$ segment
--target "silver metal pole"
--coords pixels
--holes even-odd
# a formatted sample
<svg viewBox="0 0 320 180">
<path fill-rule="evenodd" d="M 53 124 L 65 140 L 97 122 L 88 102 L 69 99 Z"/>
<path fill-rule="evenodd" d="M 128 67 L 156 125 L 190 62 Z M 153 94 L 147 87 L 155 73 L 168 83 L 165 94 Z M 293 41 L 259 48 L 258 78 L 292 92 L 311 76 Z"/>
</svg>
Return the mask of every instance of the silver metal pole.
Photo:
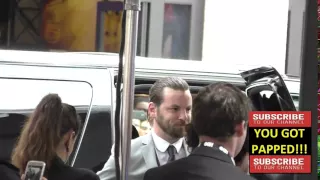
<svg viewBox="0 0 320 180">
<path fill-rule="evenodd" d="M 129 159 L 130 159 L 132 128 L 132 115 L 134 95 L 135 75 L 135 60 L 137 45 L 138 19 L 140 8 L 140 0 L 126 0 L 125 6 L 126 14 L 126 24 L 125 39 L 124 56 L 123 79 L 122 109 L 121 120 L 122 128 L 120 142 L 120 164 L 121 180 L 126 180 L 128 175 Z"/>
</svg>

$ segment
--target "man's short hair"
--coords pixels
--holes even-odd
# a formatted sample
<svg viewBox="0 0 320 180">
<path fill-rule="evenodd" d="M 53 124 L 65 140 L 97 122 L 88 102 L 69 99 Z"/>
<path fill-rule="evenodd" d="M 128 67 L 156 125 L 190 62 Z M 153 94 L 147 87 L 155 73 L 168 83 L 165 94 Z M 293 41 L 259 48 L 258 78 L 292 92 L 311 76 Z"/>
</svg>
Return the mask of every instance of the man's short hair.
<svg viewBox="0 0 320 180">
<path fill-rule="evenodd" d="M 177 77 L 165 77 L 167 78 L 163 78 L 156 81 L 151 88 L 150 87 L 149 94 L 150 102 L 152 102 L 156 104 L 158 106 L 162 103 L 163 99 L 163 92 L 164 88 L 170 88 L 174 90 L 178 90 L 185 91 L 189 89 L 189 86 L 187 82 L 181 78 Z"/>
<path fill-rule="evenodd" d="M 196 132 L 199 136 L 203 135 L 215 138 L 219 138 L 221 140 L 225 140 L 233 135 L 234 135 L 236 126 L 244 121 L 248 123 L 248 114 L 252 109 L 252 105 L 250 99 L 239 89 L 235 86 L 231 84 L 223 82 L 212 84 L 205 87 L 200 90 L 195 98 L 194 97 L 192 112 L 192 123 Z"/>
</svg>

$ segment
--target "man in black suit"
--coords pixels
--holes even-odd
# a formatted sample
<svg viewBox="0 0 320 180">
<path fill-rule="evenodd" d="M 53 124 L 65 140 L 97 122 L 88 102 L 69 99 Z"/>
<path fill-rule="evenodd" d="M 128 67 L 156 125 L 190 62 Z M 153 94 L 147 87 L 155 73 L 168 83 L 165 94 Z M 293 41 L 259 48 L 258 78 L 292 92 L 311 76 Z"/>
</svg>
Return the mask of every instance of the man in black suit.
<svg viewBox="0 0 320 180">
<path fill-rule="evenodd" d="M 144 180 L 171 180 L 175 179 L 188 180 L 255 180 L 245 173 L 238 167 L 235 166 L 234 158 L 240 151 L 246 138 L 248 122 L 248 114 L 252 109 L 252 105 L 250 101 L 243 92 L 233 85 L 226 83 L 216 83 L 201 89 L 195 98 L 193 103 L 192 114 L 192 124 L 200 140 L 200 145 L 187 157 L 156 168 L 150 169 L 145 173 Z"/>
</svg>

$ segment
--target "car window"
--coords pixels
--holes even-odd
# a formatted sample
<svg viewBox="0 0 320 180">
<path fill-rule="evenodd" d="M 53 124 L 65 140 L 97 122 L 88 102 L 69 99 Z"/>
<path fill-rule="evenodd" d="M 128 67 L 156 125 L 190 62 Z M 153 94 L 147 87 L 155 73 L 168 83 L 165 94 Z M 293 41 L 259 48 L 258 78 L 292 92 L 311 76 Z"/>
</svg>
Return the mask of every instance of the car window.
<svg viewBox="0 0 320 180">
<path fill-rule="evenodd" d="M 96 172 L 102 169 L 104 164 L 108 159 L 111 153 L 112 141 L 112 126 L 111 119 L 112 115 L 111 106 L 106 106 L 102 107 L 94 107 L 90 113 L 89 120 L 85 132 L 84 136 L 82 140 L 80 149 L 77 155 L 75 160 L 74 167 L 91 169 Z M 87 112 L 80 113 L 80 115 L 83 119 L 87 116 Z"/>
<path fill-rule="evenodd" d="M 133 131 L 136 130 L 140 136 L 144 135 L 150 132 L 151 128 L 151 127 L 147 119 L 147 115 L 149 99 L 149 95 L 145 94 L 135 94 L 134 99 L 134 104 L 132 124 L 135 129 L 133 129 Z"/>
<path fill-rule="evenodd" d="M 291 96 L 293 100 L 295 106 L 298 111 L 299 107 L 299 95 L 291 94 Z"/>
<path fill-rule="evenodd" d="M 78 107 L 87 106 L 87 107 L 91 106 L 92 92 L 92 88 L 88 83 L 84 82 L 53 80 L 27 79 L 22 79 L 16 78 L 12 79 L 8 78 L 0 78 L 0 85 L 1 89 L 0 98 L 1 99 L 0 104 L 0 159 L 9 160 L 14 145 L 19 135 L 24 122 L 32 112 L 43 97 L 50 93 L 55 93 L 59 95 L 63 102 L 75 106 L 78 113 L 82 113 L 76 108 Z M 86 109 L 81 109 L 82 112 L 87 113 L 88 108 Z M 74 145 L 77 147 L 78 143 Z M 84 119 L 82 119 L 83 123 Z"/>
</svg>

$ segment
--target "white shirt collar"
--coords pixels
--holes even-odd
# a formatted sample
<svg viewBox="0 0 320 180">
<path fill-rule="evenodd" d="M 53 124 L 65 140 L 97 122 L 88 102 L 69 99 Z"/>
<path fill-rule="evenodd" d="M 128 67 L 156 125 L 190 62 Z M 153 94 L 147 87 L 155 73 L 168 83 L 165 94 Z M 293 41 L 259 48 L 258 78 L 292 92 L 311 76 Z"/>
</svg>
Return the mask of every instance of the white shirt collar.
<svg viewBox="0 0 320 180">
<path fill-rule="evenodd" d="M 153 140 L 156 148 L 161 152 L 166 152 L 170 144 L 170 143 L 160 137 L 155 133 L 153 129 L 152 129 L 151 133 L 152 133 Z M 178 153 L 181 149 L 183 144 L 183 138 L 180 138 L 179 140 L 172 144 L 176 149 Z"/>
<path fill-rule="evenodd" d="M 220 145 L 219 150 L 228 155 L 229 155 L 229 154 L 228 150 L 221 146 Z M 231 160 L 236 167 L 236 164 L 234 158 L 230 156 Z"/>
<path fill-rule="evenodd" d="M 227 155 L 231 158 L 231 160 L 235 166 L 236 166 L 236 165 L 235 161 L 233 157 L 229 156 L 229 154 L 228 150 L 223 147 L 224 146 L 219 146 L 219 150 Z M 210 147 L 213 147 L 214 143 L 210 142 L 206 142 L 205 141 L 204 146 Z M 200 143 L 199 146 L 201 145 Z"/>
</svg>

